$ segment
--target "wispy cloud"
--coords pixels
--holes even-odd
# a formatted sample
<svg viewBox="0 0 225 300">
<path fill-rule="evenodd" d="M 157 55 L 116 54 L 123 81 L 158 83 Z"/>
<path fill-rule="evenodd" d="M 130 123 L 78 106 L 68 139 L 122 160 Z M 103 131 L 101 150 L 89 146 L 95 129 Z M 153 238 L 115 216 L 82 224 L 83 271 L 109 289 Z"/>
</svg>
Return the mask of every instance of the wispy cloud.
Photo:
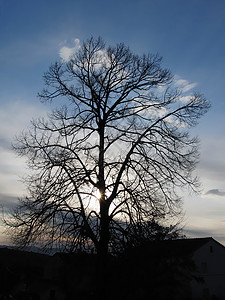
<svg viewBox="0 0 225 300">
<path fill-rule="evenodd" d="M 24 101 L 16 99 L 15 99 L 3 106 L 4 105 L 1 106 L 0 115 L 0 135 L 3 142 L 3 138 L 4 140 L 4 144 L 5 144 L 14 137 L 15 134 L 26 128 L 30 124 L 30 120 L 34 117 L 42 116 L 47 113 L 45 113 L 46 107 L 42 108 L 40 104 L 30 104 L 29 101 Z"/>
<path fill-rule="evenodd" d="M 189 238 L 200 238 L 211 237 L 218 241 L 224 245 L 225 245 L 225 240 L 223 232 L 224 231 L 220 229 L 222 228 L 200 228 L 196 227 L 190 228 L 188 227 L 184 229 L 184 234 Z"/>
<path fill-rule="evenodd" d="M 184 232 L 187 237 L 190 238 L 197 238 L 208 237 L 212 236 L 212 231 L 210 229 L 196 228 L 192 228 L 186 227 L 188 228 L 184 228 Z"/>
<path fill-rule="evenodd" d="M 105 49 L 101 49 L 103 50 L 98 50 L 93 54 L 92 59 L 94 70 L 99 71 L 103 65 L 106 68 L 110 67 L 111 63 L 109 58 Z M 75 52 L 81 48 L 80 41 L 80 40 L 76 38 L 74 41 L 74 46 L 72 47 L 62 46 L 64 47 L 60 48 L 59 54 L 62 60 L 66 62 L 67 61 L 68 61 Z M 120 72 L 120 68 L 118 65 L 118 75 L 117 73 L 118 82 L 121 82 L 121 76 L 124 76 L 124 73 Z"/>
<path fill-rule="evenodd" d="M 34 117 L 42 116 L 46 114 L 45 110 L 41 106 L 40 104 L 33 105 L 26 101 L 15 100 L 2 106 L 0 112 L 0 154 L 0 193 L 16 196 L 21 196 L 24 192 L 24 185 L 19 181 L 20 177 L 24 175 L 27 171 L 25 161 L 23 158 L 18 158 L 16 154 L 12 149 L 11 145 L 14 141 L 14 137 L 29 126 L 30 120 Z"/>
<path fill-rule="evenodd" d="M 70 58 L 74 53 L 75 52 L 80 48 L 80 41 L 77 37 L 73 42 L 75 44 L 71 47 L 63 46 L 64 47 L 60 48 L 59 54 L 62 60 L 67 61 L 70 59 Z"/>
<path fill-rule="evenodd" d="M 174 81 L 175 86 L 178 88 L 184 93 L 188 92 L 197 86 L 197 83 L 196 82 L 190 83 L 188 80 L 180 78 L 178 75 L 176 75 Z"/>
<path fill-rule="evenodd" d="M 6 211 L 11 210 L 15 208 L 18 203 L 18 197 L 16 196 L 11 196 L 7 194 L 4 194 L 0 193 L 0 205 L 2 206 L 3 212 L 8 212 Z"/>
<path fill-rule="evenodd" d="M 186 84 L 182 89 L 182 90 L 184 93 L 189 91 L 197 86 L 197 83 L 188 83 L 190 84 Z"/>
<path fill-rule="evenodd" d="M 205 194 L 206 195 L 212 195 L 221 196 L 225 196 L 225 192 L 218 189 L 210 189 L 212 190 L 208 190 Z"/>
<path fill-rule="evenodd" d="M 225 171 L 225 162 L 224 158 L 225 144 L 225 139 L 219 139 L 215 136 L 214 138 L 206 138 L 201 140 L 201 154 L 200 161 L 197 167 L 198 176 L 205 182 L 209 185 L 208 190 L 213 189 L 215 185 L 220 189 L 224 187 Z"/>
</svg>

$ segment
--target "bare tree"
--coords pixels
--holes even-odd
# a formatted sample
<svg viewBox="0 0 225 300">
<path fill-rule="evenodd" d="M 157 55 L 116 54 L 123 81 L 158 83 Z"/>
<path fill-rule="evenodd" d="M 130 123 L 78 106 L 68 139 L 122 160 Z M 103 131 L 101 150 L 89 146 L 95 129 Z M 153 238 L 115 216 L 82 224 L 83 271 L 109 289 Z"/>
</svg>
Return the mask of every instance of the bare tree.
<svg viewBox="0 0 225 300">
<path fill-rule="evenodd" d="M 161 58 L 157 55 L 135 55 L 123 44 L 106 47 L 102 39 L 90 38 L 66 61 L 60 61 L 50 66 L 44 77 L 46 88 L 39 95 L 41 101 L 62 101 L 60 108 L 54 109 L 47 119 L 32 120 L 30 129 L 20 135 L 14 147 L 19 155 L 27 157 L 28 165 L 34 172 L 25 179 L 28 187 L 28 196 L 20 201 L 19 205 L 7 222 L 12 229 L 12 237 L 18 245 L 27 245 L 38 242 L 46 246 L 62 246 L 64 250 L 73 251 L 80 249 L 94 248 L 102 257 L 113 247 L 113 242 L 124 234 L 128 225 L 137 222 L 148 221 L 154 217 L 176 214 L 179 208 L 180 200 L 176 192 L 178 188 L 189 186 L 195 190 L 198 183 L 192 172 L 198 159 L 198 140 L 189 136 L 189 130 L 208 109 L 209 105 L 202 95 L 194 94 L 184 101 L 181 93 L 170 87 L 173 79 L 169 71 L 161 67 Z"/>
</svg>

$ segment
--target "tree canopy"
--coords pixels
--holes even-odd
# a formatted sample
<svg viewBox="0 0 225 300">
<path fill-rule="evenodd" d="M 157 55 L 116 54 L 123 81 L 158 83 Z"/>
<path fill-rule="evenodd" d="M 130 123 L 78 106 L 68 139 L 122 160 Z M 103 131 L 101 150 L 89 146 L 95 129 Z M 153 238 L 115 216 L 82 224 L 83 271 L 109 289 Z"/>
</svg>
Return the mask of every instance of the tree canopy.
<svg viewBox="0 0 225 300">
<path fill-rule="evenodd" d="M 184 98 L 182 92 L 174 88 L 172 75 L 168 69 L 161 68 L 162 58 L 156 54 L 140 55 L 133 54 L 131 50 L 123 44 L 108 47 L 101 38 L 90 38 L 78 48 L 68 61 L 58 61 L 50 66 L 49 70 L 44 75 L 45 89 L 38 94 L 42 102 L 49 101 L 58 106 L 52 110 L 47 119 L 40 118 L 32 121 L 29 129 L 18 137 L 14 147 L 18 154 L 27 158 L 28 165 L 33 171 L 26 179 L 28 190 L 27 197 L 20 199 L 20 203 L 7 222 L 12 229 L 12 237 L 17 244 L 22 245 L 41 243 L 46 246 L 59 246 L 68 251 L 94 249 L 100 254 L 106 254 L 118 239 L 126 239 L 127 227 L 137 222 L 143 222 L 170 214 L 176 214 L 181 203 L 176 189 L 188 186 L 195 190 L 198 183 L 192 172 L 198 160 L 198 139 L 189 135 L 190 127 L 196 125 L 199 119 L 209 109 L 209 102 L 200 94 L 196 93 Z"/>
</svg>

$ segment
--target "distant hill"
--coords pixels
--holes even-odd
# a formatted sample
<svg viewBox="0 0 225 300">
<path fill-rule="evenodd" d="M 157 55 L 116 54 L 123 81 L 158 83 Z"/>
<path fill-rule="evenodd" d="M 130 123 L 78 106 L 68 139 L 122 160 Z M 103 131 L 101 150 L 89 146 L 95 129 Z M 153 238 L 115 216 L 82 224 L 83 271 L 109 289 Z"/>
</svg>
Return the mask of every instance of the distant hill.
<svg viewBox="0 0 225 300">
<path fill-rule="evenodd" d="M 49 255 L 37 253 L 37 252 L 26 251 L 22 251 L 5 247 L 1 247 L 3 248 L 0 248 L 0 266 L 8 269 L 16 273 L 26 269 L 26 270 L 30 269 L 35 270 L 39 273 L 40 273 L 40 269 L 46 264 L 49 259 Z"/>
<path fill-rule="evenodd" d="M 59 251 L 55 248 L 52 249 L 48 251 L 47 250 L 45 251 L 38 247 L 34 246 L 24 247 L 26 248 L 21 249 L 15 246 L 4 245 L 0 245 L 0 249 L 5 248 L 15 250 L 26 252 L 31 252 L 43 254 L 48 255 L 53 255 Z"/>
</svg>

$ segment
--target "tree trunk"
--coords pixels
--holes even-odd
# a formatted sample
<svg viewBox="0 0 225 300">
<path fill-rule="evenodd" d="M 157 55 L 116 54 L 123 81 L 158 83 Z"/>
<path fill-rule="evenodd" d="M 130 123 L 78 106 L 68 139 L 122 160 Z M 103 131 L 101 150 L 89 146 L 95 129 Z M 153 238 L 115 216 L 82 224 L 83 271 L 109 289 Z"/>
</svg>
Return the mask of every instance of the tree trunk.
<svg viewBox="0 0 225 300">
<path fill-rule="evenodd" d="M 100 237 L 98 249 L 98 256 L 104 260 L 105 257 L 106 259 L 108 252 L 109 234 L 109 222 L 108 207 L 108 203 L 106 203 L 105 199 L 100 202 Z M 104 196 L 103 198 L 105 198 Z"/>
<path fill-rule="evenodd" d="M 98 297 L 101 299 L 107 299 L 108 297 L 108 287 L 108 254 L 109 232 L 109 223 L 108 208 L 108 204 L 104 201 L 106 200 L 101 200 L 100 205 L 100 237 L 97 249 L 97 264 L 96 268 L 97 274 L 96 279 L 97 277 L 97 285 Z"/>
<path fill-rule="evenodd" d="M 99 123 L 99 160 L 98 164 L 99 168 L 98 181 L 98 186 L 100 194 L 101 195 L 99 200 L 100 208 L 100 234 L 99 245 L 97 250 L 98 252 L 99 259 L 104 260 L 106 257 L 108 252 L 109 232 L 109 216 L 108 214 L 109 210 L 109 206 L 106 198 L 105 191 L 105 186 L 104 165 L 104 122 L 100 120 Z"/>
</svg>

